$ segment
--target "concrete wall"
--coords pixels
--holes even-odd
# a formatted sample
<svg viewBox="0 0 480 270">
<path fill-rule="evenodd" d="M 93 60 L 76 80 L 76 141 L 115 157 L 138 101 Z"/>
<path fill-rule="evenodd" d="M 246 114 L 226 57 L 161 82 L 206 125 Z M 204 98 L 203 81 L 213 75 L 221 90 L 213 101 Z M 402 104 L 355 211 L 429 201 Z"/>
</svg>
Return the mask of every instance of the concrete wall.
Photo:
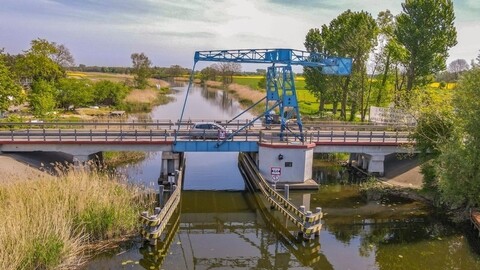
<svg viewBox="0 0 480 270">
<path fill-rule="evenodd" d="M 259 147 L 258 162 L 260 172 L 268 181 L 272 182 L 271 171 L 272 167 L 277 167 L 281 169 L 281 174 L 279 178 L 279 182 L 296 183 L 302 183 L 307 180 L 312 178 L 313 150 L 314 145 L 304 145 L 300 146 L 286 145 L 270 145 L 266 144 Z"/>
<path fill-rule="evenodd" d="M 36 143 L 30 142 L 32 143 L 25 143 L 13 144 L 15 143 L 5 144 L 0 146 L 0 152 L 32 152 L 36 151 L 57 152 L 61 152 L 70 154 L 74 156 L 88 156 L 97 152 L 112 151 L 143 151 L 148 152 L 167 151 L 171 151 L 172 146 L 168 144 L 100 144 L 86 144 L 78 143 L 60 144 Z"/>
</svg>

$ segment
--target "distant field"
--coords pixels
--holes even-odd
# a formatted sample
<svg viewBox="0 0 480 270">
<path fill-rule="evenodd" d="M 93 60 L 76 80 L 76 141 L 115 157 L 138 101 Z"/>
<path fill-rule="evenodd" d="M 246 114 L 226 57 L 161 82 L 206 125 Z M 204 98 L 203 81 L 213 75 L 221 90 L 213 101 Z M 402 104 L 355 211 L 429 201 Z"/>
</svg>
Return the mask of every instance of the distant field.
<svg viewBox="0 0 480 270">
<path fill-rule="evenodd" d="M 89 72 L 67 72 L 67 76 L 69 77 L 83 79 L 89 79 L 93 81 L 106 80 L 108 80 L 116 82 L 123 82 L 128 79 L 129 80 L 133 80 L 133 76 L 128 74 L 115 74 L 111 73 Z"/>
<path fill-rule="evenodd" d="M 259 81 L 264 77 L 261 76 L 234 76 L 233 78 L 233 82 L 238 84 L 247 86 L 253 89 L 259 89 L 258 85 Z"/>
<path fill-rule="evenodd" d="M 317 113 L 319 104 L 315 96 L 305 89 L 305 79 L 299 76 L 295 78 L 295 85 L 297 93 L 298 101 L 300 109 L 300 113 L 303 114 L 309 115 Z M 247 86 L 253 89 L 259 89 L 258 83 L 264 76 L 233 76 L 233 82 L 242 85 Z"/>
</svg>

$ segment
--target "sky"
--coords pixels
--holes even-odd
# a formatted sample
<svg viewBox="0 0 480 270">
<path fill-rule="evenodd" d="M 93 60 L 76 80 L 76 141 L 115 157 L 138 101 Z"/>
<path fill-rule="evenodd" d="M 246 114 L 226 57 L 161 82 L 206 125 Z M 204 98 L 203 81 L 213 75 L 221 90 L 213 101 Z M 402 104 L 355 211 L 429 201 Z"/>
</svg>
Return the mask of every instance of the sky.
<svg viewBox="0 0 480 270">
<path fill-rule="evenodd" d="M 186 67 L 192 67 L 194 52 L 198 50 L 268 48 L 281 48 L 304 49 L 303 43 L 309 28 L 319 28 L 329 22 L 347 9 L 354 11 L 368 11 L 375 19 L 379 11 L 389 9 L 395 16 L 401 12 L 401 0 L 220 0 L 0 0 L 0 47 L 12 54 L 20 53 L 30 47 L 30 41 L 39 38 L 65 45 L 74 56 L 76 64 L 104 66 L 131 66 L 130 55 L 135 52 L 144 52 L 155 66 L 168 66 L 176 64 Z M 465 59 L 468 63 L 480 53 L 480 0 L 453 0 L 455 9 L 458 44 L 449 51 L 450 55 L 447 64 L 456 59 Z"/>
</svg>

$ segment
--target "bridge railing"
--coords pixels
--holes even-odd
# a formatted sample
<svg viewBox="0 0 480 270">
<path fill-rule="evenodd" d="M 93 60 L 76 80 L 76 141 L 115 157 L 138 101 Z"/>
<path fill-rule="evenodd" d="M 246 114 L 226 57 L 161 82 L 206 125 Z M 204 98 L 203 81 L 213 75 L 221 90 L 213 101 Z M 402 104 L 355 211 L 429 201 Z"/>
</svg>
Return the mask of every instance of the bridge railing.
<svg viewBox="0 0 480 270">
<path fill-rule="evenodd" d="M 302 142 L 298 133 L 285 133 L 282 137 L 280 133 L 270 132 L 261 132 L 259 135 L 259 142 L 273 144 L 277 143 L 288 144 L 309 144 L 314 143 L 318 144 L 325 143 L 407 143 L 411 142 L 410 136 L 410 132 L 400 131 L 336 131 L 332 130 L 328 131 L 316 130 L 318 131 L 308 131 L 303 133 L 304 137 Z"/>
<path fill-rule="evenodd" d="M 237 120 L 233 121 L 209 119 L 188 119 L 183 121 L 161 120 L 118 120 L 115 119 L 111 120 L 87 121 L 50 121 L 46 122 L 40 121 L 14 122 L 10 122 L 0 121 L 0 130 L 36 129 L 84 129 L 131 130 L 149 129 L 158 130 L 166 129 L 173 130 L 178 128 L 183 129 L 187 129 L 193 126 L 194 123 L 201 122 L 214 122 L 231 129 L 238 129 L 249 123 L 251 120 Z M 254 125 L 250 125 L 249 128 L 254 127 Z M 260 122 L 257 126 L 261 126 Z"/>
<path fill-rule="evenodd" d="M 175 136 L 180 140 L 184 141 L 215 140 L 222 141 L 222 134 L 203 134 L 202 132 L 189 130 L 171 130 L 165 129 L 161 130 L 151 129 L 130 130 L 94 129 L 26 129 L 24 130 L 0 130 L 0 142 L 83 142 L 87 141 L 94 142 L 151 142 L 172 141 Z M 323 130 L 309 131 L 303 133 L 303 141 L 300 140 L 299 134 L 293 133 L 285 133 L 282 135 L 278 132 L 270 130 L 250 130 L 246 129 L 228 140 L 235 141 L 256 141 L 269 144 L 306 144 L 317 143 L 315 144 L 330 143 L 410 143 L 410 133 L 405 131 L 343 131 L 333 130 L 327 131 Z"/>
<path fill-rule="evenodd" d="M 237 130 L 250 122 L 250 119 L 233 121 L 213 119 L 188 119 L 181 122 L 169 120 L 128 120 L 108 119 L 106 120 L 82 121 L 52 121 L 44 122 L 40 121 L 12 122 L 0 121 L 0 130 L 37 129 L 79 129 L 135 130 L 146 130 L 151 129 L 156 130 L 188 129 L 198 122 L 214 122 L 233 130 Z M 337 131 L 341 130 L 346 131 L 409 131 L 413 127 L 405 125 L 393 125 L 365 123 L 356 123 L 336 121 L 304 121 L 304 130 L 312 131 L 321 130 L 319 131 L 332 130 Z M 257 121 L 249 126 L 248 129 L 261 129 L 264 127 L 261 121 Z M 280 124 L 269 124 L 268 127 L 273 130 L 280 130 Z"/>
</svg>

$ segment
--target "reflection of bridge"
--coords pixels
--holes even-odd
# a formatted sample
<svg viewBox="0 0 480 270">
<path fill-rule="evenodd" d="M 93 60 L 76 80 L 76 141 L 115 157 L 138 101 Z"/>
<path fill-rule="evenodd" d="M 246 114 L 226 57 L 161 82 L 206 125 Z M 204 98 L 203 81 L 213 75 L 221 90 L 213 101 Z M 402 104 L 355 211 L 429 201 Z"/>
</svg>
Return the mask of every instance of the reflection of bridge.
<svg viewBox="0 0 480 270">
<path fill-rule="evenodd" d="M 224 267 L 241 265 L 248 268 L 275 269 L 286 269 L 297 261 L 309 269 L 333 269 L 326 257 L 320 251 L 320 244 L 318 240 L 307 242 L 297 241 L 289 232 L 295 230 L 294 226 L 287 228 L 284 222 L 275 217 L 275 213 L 261 204 L 258 200 L 262 200 L 258 195 L 247 192 L 231 192 L 225 193 L 209 192 L 187 191 L 182 194 L 181 209 L 173 216 L 162 240 L 155 246 L 145 246 L 140 250 L 143 256 L 139 263 L 148 270 L 152 265 L 156 269 L 162 267 L 168 269 L 171 262 L 165 260 L 173 240 L 178 243 L 176 248 L 183 254 L 174 259 L 175 264 L 185 265 L 186 269 L 205 268 L 220 265 Z M 218 246 L 219 239 L 228 239 L 230 244 Z"/>
</svg>

